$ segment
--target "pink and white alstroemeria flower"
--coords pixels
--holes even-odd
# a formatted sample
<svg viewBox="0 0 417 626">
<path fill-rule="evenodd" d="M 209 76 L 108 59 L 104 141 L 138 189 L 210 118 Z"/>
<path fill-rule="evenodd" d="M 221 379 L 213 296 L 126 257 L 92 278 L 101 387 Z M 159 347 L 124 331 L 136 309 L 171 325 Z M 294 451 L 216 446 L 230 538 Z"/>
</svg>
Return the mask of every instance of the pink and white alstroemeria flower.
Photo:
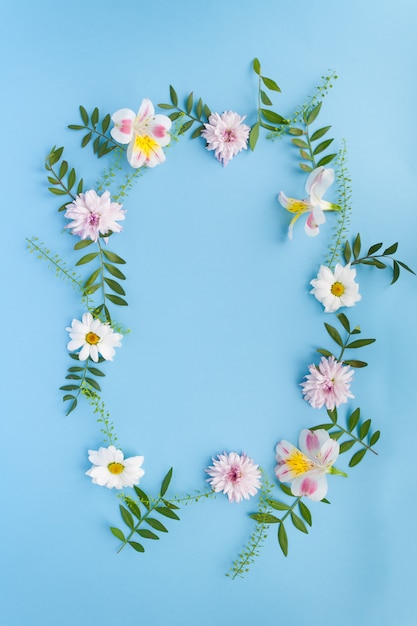
<svg viewBox="0 0 417 626">
<path fill-rule="evenodd" d="M 294 224 L 301 215 L 308 213 L 308 215 L 305 226 L 305 231 L 307 235 L 313 237 L 319 235 L 319 225 L 325 223 L 325 218 L 324 211 L 335 210 L 340 210 L 339 205 L 331 203 L 322 199 L 328 189 L 334 181 L 334 170 L 331 168 L 318 167 L 311 172 L 306 182 L 306 190 L 308 198 L 300 200 L 289 198 L 281 191 L 278 196 L 279 203 L 290 212 L 295 214 L 290 224 L 288 234 L 290 239 L 292 239 L 292 232 Z"/>
<path fill-rule="evenodd" d="M 332 467 L 338 457 L 340 447 L 338 442 L 330 438 L 326 430 L 322 429 L 312 430 L 304 429 L 300 432 L 299 441 L 299 449 L 287 441 L 283 440 L 276 445 L 276 459 L 278 464 L 275 468 L 275 473 L 280 482 L 291 482 L 291 490 L 294 496 L 305 496 L 314 501 L 320 501 L 326 496 L 328 488 L 326 474 L 330 473 L 346 476 L 344 472 Z"/>
<path fill-rule="evenodd" d="M 110 132 L 111 136 L 118 142 L 122 144 L 129 144 L 127 151 L 127 157 L 131 167 L 138 168 L 143 166 L 152 167 L 164 162 L 166 157 L 162 149 L 170 143 L 170 134 L 171 120 L 166 115 L 155 115 L 154 107 L 150 99 L 143 99 L 137 115 L 130 109 L 124 108 L 116 111 L 111 118 L 115 125 Z"/>
</svg>

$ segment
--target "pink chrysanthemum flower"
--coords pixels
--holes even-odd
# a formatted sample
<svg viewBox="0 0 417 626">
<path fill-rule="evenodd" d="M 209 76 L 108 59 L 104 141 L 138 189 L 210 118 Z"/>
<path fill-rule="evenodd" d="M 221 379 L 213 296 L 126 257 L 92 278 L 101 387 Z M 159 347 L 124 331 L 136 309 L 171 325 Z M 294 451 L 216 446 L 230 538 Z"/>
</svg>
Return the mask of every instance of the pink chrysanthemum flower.
<svg viewBox="0 0 417 626">
<path fill-rule="evenodd" d="M 213 457 L 213 465 L 205 470 L 211 477 L 207 480 L 210 484 L 214 492 L 222 492 L 226 494 L 231 502 L 240 502 L 243 498 L 247 499 L 256 494 L 261 485 L 260 481 L 261 473 L 254 461 L 244 454 L 239 455 L 235 452 L 219 454 L 215 460 Z"/>
<path fill-rule="evenodd" d="M 77 235 L 82 239 L 90 239 L 96 242 L 100 234 L 103 235 L 110 232 L 119 232 L 123 229 L 117 222 L 125 219 L 125 211 L 121 209 L 121 204 L 115 202 L 111 202 L 109 191 L 105 191 L 100 197 L 95 190 L 90 190 L 86 192 L 79 194 L 72 203 L 66 205 L 67 210 L 65 214 L 65 218 L 74 220 L 65 227 L 71 229 L 72 234 Z"/>
<path fill-rule="evenodd" d="M 209 116 L 208 123 L 204 124 L 205 128 L 200 135 L 205 138 L 207 142 L 207 150 L 214 150 L 216 159 L 222 161 L 224 166 L 243 149 L 247 149 L 247 143 L 250 131 L 250 127 L 242 123 L 246 116 L 239 116 L 237 113 L 229 111 L 222 114 L 214 113 Z"/>
<path fill-rule="evenodd" d="M 310 374 L 305 376 L 306 381 L 301 383 L 304 399 L 308 401 L 313 408 L 321 408 L 324 404 L 328 410 L 332 410 L 342 404 L 347 402 L 348 398 L 354 397 L 350 390 L 350 384 L 355 371 L 349 366 L 337 361 L 332 355 L 330 358 L 322 357 L 320 364 L 317 366 L 313 364 L 309 366 Z"/>
</svg>

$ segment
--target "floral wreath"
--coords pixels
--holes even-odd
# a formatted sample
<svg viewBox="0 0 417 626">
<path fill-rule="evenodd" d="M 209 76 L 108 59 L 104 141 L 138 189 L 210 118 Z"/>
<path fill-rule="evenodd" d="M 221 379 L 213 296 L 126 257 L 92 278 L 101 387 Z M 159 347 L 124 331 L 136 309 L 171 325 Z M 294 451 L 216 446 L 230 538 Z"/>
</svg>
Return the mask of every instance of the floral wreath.
<svg viewBox="0 0 417 626">
<path fill-rule="evenodd" d="M 338 152 L 327 152 L 334 140 L 326 137 L 331 126 L 316 126 L 323 99 L 337 77 L 334 72 L 324 78 L 313 95 L 290 116 L 282 116 L 272 109 L 272 96 L 281 91 L 275 81 L 263 75 L 259 59 L 254 59 L 252 66 L 258 81 L 258 103 L 255 122 L 250 127 L 244 123 L 245 117 L 231 111 L 215 113 L 191 92 L 181 107 L 175 89 L 170 85 L 170 102 L 157 105 L 170 114 L 157 114 L 151 101 L 144 98 L 137 114 L 127 107 L 101 117 L 97 107 L 90 114 L 80 105 L 81 122 L 68 128 L 83 132 L 81 147 L 91 145 L 97 158 L 113 156 L 96 189 L 85 190 L 83 181 L 63 157 L 64 147 L 53 147 L 45 161 L 51 193 L 66 199 L 57 211 L 64 212 L 65 230 L 78 239 L 73 248 L 80 255 L 73 269 L 35 237 L 28 239 L 28 247 L 80 292 L 84 312 L 67 327 L 69 335 L 68 349 L 71 362 L 62 391 L 68 414 L 75 410 L 81 398 L 90 403 L 107 445 L 88 452 L 91 467 L 86 472 L 94 484 L 118 490 L 120 514 L 124 527 L 112 526 L 110 531 L 119 542 L 118 552 L 127 546 L 144 553 L 146 540 L 155 540 L 168 531 L 166 524 L 178 519 L 181 505 L 224 493 L 231 503 L 257 496 L 258 510 L 250 515 L 256 524 L 251 537 L 227 574 L 233 578 L 244 575 L 257 555 L 271 527 L 277 527 L 278 544 L 285 556 L 288 552 L 287 522 L 305 534 L 313 523 L 308 501 L 327 503 L 327 474 L 348 476 L 334 465 L 341 455 L 356 448 L 348 462 L 350 469 L 359 464 L 367 452 L 377 453 L 374 447 L 380 436 L 369 419 L 362 420 L 359 407 L 342 419 L 337 410 L 351 398 L 355 368 L 364 368 L 368 363 L 354 358 L 346 358 L 346 353 L 374 343 L 374 338 L 359 338 L 361 327 L 352 325 L 343 311 L 336 314 L 338 327 L 324 322 L 327 333 L 337 348 L 316 350 L 321 355 L 320 362 L 311 364 L 300 386 L 302 395 L 312 408 L 326 410 L 326 422 L 300 430 L 298 447 L 285 440 L 277 442 L 275 475 L 272 479 L 246 454 L 234 451 L 218 453 L 206 470 L 209 487 L 184 496 L 168 495 L 173 469 L 164 476 L 158 495 L 149 495 L 138 485 L 145 473 L 143 456 L 126 457 L 118 446 L 114 425 L 102 399 L 100 379 L 105 376 L 102 363 L 113 359 L 127 331 L 114 321 L 112 307 L 127 305 L 123 271 L 124 259 L 109 249 L 109 241 L 121 232 L 126 212 L 120 203 L 143 172 L 165 162 L 165 150 L 171 141 L 192 130 L 191 138 L 204 138 L 208 149 L 224 167 L 244 149 L 254 150 L 261 131 L 266 130 L 268 139 L 288 139 L 301 158 L 299 166 L 306 174 L 306 199 L 294 199 L 279 191 L 278 201 L 292 216 L 289 226 L 289 238 L 293 237 L 293 227 L 301 216 L 305 216 L 304 231 L 310 237 L 317 236 L 328 212 L 336 213 L 336 221 L 328 255 L 311 284 L 311 294 L 323 305 L 325 314 L 336 313 L 341 308 L 354 306 L 361 298 L 355 270 L 364 265 L 382 269 L 392 266 L 392 283 L 397 282 L 401 268 L 415 274 L 406 264 L 393 257 L 397 250 L 397 242 L 384 248 L 382 243 L 373 244 L 361 255 L 362 244 L 359 233 L 351 243 L 346 239 L 351 210 L 351 193 L 344 142 Z M 337 179 L 338 203 L 332 203 L 323 198 Z M 116 192 L 109 191 L 119 176 L 122 180 Z M 78 269 L 87 270 L 83 277 L 77 274 Z M 126 174 L 125 156 L 130 167 Z M 334 160 L 336 169 L 327 167 Z"/>
</svg>

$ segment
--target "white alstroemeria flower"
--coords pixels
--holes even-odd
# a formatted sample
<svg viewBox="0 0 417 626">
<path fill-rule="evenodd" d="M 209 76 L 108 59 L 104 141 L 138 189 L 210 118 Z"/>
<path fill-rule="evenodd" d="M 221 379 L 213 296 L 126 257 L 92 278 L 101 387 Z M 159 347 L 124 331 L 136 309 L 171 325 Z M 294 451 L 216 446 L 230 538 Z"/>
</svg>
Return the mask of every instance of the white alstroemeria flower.
<svg viewBox="0 0 417 626">
<path fill-rule="evenodd" d="M 125 487 L 132 487 L 138 484 L 140 479 L 145 473 L 141 467 L 144 460 L 144 456 L 138 456 L 130 457 L 125 459 L 122 450 L 116 448 L 112 444 L 108 448 L 100 447 L 98 451 L 93 450 L 89 450 L 89 461 L 94 465 L 85 473 L 92 478 L 92 482 L 101 486 L 105 486 L 110 489 L 112 488 L 121 489 Z"/>
<path fill-rule="evenodd" d="M 359 291 L 359 285 L 355 282 L 356 270 L 351 268 L 350 264 L 343 266 L 337 263 L 334 272 L 327 266 L 321 265 L 317 277 L 309 283 L 314 287 L 310 292 L 324 305 L 324 312 L 331 313 L 344 306 L 349 307 L 354 306 L 361 298 Z"/>
<path fill-rule="evenodd" d="M 281 191 L 278 196 L 279 203 L 290 212 L 295 214 L 290 224 L 288 234 L 290 239 L 292 239 L 292 232 L 294 224 L 301 215 L 308 213 L 308 215 L 305 226 L 305 231 L 307 235 L 313 237 L 319 234 L 319 225 L 325 223 L 325 218 L 324 211 L 336 210 L 340 209 L 339 205 L 331 203 L 322 199 L 328 189 L 334 181 L 334 170 L 331 168 L 318 167 L 311 172 L 306 182 L 306 191 L 308 195 L 308 199 L 300 200 L 289 198 Z"/>
<path fill-rule="evenodd" d="M 276 459 L 278 463 L 274 470 L 279 481 L 291 483 L 291 492 L 296 496 L 305 496 L 314 501 L 320 501 L 326 496 L 328 488 L 326 474 L 331 473 L 346 476 L 344 472 L 332 467 L 339 454 L 340 447 L 338 442 L 330 438 L 329 434 L 323 429 L 312 430 L 304 429 L 300 432 L 299 441 L 299 449 L 289 442 L 284 440 L 280 441 L 276 447 Z"/>
<path fill-rule="evenodd" d="M 129 144 L 127 151 L 127 157 L 131 167 L 138 168 L 143 166 L 152 167 L 164 162 L 166 158 L 162 148 L 169 144 L 171 121 L 166 115 L 155 115 L 153 103 L 148 99 L 143 99 L 137 115 L 130 109 L 124 108 L 116 111 L 111 118 L 115 125 L 110 132 L 111 136 L 118 142 L 122 144 Z"/>
<path fill-rule="evenodd" d="M 84 361 L 90 357 L 96 363 L 100 355 L 106 360 L 112 360 L 115 353 L 114 347 L 120 347 L 123 335 L 114 331 L 109 324 L 104 324 L 98 319 L 94 319 L 91 313 L 87 312 L 82 315 L 82 321 L 73 319 L 71 327 L 65 328 L 69 332 L 70 340 L 67 345 L 68 351 L 73 351 L 81 348 L 78 357 L 80 361 Z"/>
</svg>

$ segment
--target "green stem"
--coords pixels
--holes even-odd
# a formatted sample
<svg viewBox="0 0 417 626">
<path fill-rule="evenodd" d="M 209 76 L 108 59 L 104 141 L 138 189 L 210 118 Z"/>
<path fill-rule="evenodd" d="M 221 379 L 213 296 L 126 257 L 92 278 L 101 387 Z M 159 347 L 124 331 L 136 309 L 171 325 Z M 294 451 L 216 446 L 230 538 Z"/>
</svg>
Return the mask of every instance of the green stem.
<svg viewBox="0 0 417 626">
<path fill-rule="evenodd" d="M 83 127 L 89 131 L 94 133 L 102 138 L 106 141 L 112 143 L 115 147 L 116 148 L 120 148 L 124 151 L 126 151 L 126 148 L 122 145 L 121 145 L 111 138 L 111 137 L 107 136 L 99 131 L 97 131 L 94 127 L 92 128 L 88 126 Z"/>
<path fill-rule="evenodd" d="M 302 498 L 302 496 L 298 496 L 295 500 L 293 504 L 287 511 L 282 519 L 281 518 L 281 523 L 283 523 L 291 512 L 293 512 L 294 509 L 301 500 Z"/>
</svg>

